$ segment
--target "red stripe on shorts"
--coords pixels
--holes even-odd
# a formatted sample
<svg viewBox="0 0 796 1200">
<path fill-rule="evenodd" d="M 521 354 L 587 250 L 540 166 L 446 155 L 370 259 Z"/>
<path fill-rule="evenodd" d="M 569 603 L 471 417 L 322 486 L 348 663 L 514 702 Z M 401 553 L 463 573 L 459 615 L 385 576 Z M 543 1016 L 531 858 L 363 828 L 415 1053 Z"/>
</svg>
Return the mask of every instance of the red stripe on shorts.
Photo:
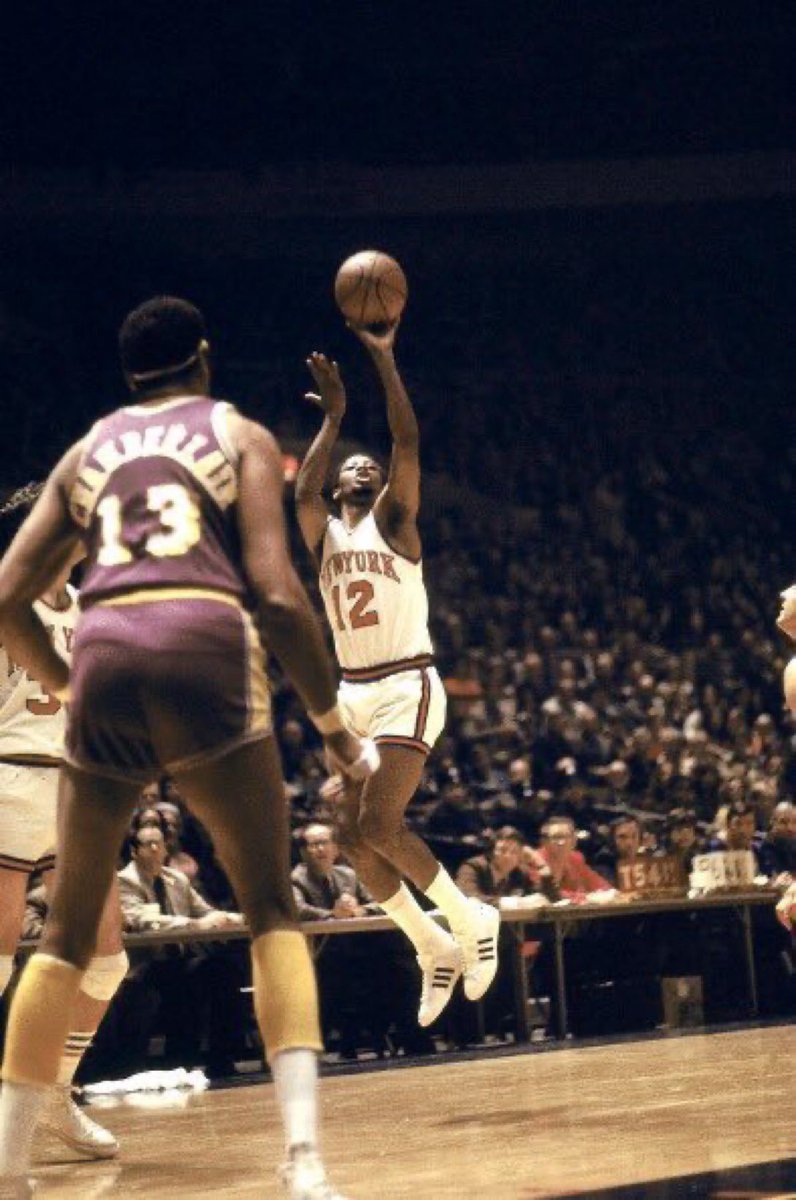
<svg viewBox="0 0 796 1200">
<path fill-rule="evenodd" d="M 428 672 L 424 669 L 421 673 L 422 681 L 421 698 L 419 704 L 417 718 L 413 737 L 421 742 L 425 732 L 430 704 L 430 698 L 431 690 Z"/>
</svg>

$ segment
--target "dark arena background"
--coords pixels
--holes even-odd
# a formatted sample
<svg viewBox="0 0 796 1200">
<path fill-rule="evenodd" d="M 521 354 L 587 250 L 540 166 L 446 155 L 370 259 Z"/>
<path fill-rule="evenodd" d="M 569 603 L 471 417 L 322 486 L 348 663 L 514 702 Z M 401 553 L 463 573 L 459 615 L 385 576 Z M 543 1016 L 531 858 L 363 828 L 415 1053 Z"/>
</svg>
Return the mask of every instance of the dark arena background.
<svg viewBox="0 0 796 1200">
<path fill-rule="evenodd" d="M 783 701 L 782 674 L 793 647 L 776 625 L 781 592 L 796 581 L 794 381 L 794 4 L 548 0 L 500 4 L 122 3 L 110 5 L 19 5 L 5 36 L 0 156 L 0 500 L 46 473 L 95 420 L 125 401 L 116 336 L 127 311 L 154 294 L 186 296 L 206 314 L 217 393 L 275 432 L 284 454 L 286 511 L 300 573 L 319 608 L 316 573 L 295 529 L 294 479 L 319 422 L 305 360 L 316 349 L 338 360 L 349 392 L 341 446 L 390 456 L 389 432 L 379 380 L 333 303 L 334 273 L 348 254 L 378 247 L 402 264 L 410 291 L 395 350 L 420 425 L 423 499 L 420 520 L 436 662 L 448 695 L 447 720 L 406 818 L 463 887 L 502 908 L 501 969 L 485 1000 L 470 1006 L 458 995 L 428 1031 L 415 1024 L 420 975 L 403 936 L 370 906 L 350 920 L 305 906 L 322 995 L 324 1154 L 337 1185 L 352 1200 L 794 1197 L 796 951 L 786 913 L 796 872 L 796 726 Z M 38 1196 L 276 1197 L 281 1132 L 252 1009 L 243 929 L 201 937 L 224 962 L 238 1038 L 222 1062 L 212 1062 L 213 1017 L 202 1012 L 192 1059 L 169 1056 L 168 1021 L 127 981 L 77 1074 L 85 1104 L 123 1143 L 118 1160 L 81 1163 L 41 1138 L 34 1171 Z M 331 819 L 319 738 L 277 663 L 271 664 L 274 708 L 291 812 L 294 864 L 306 858 L 305 831 Z M 150 786 L 140 808 L 162 807 L 173 861 L 213 908 L 238 908 L 210 841 L 167 778 Z M 205 1070 L 210 1089 L 125 1090 L 119 1080 L 178 1066 Z M 167 952 L 169 937 L 140 930 L 127 938 L 130 956 Z M 509 826 L 520 846 L 510 879 L 498 862 Z M 553 866 L 550 887 L 537 874 L 541 859 Z"/>
</svg>

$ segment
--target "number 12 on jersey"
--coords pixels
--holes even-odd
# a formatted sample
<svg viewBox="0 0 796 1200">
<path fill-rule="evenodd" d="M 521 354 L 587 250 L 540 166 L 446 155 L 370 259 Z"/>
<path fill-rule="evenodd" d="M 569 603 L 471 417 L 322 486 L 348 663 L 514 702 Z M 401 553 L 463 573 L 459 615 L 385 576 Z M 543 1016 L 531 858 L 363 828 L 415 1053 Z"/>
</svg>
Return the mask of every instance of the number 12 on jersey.
<svg viewBox="0 0 796 1200">
<path fill-rule="evenodd" d="M 377 610 L 368 607 L 374 596 L 373 584 L 367 580 L 356 580 L 349 583 L 343 592 L 341 585 L 334 585 L 331 590 L 338 630 L 345 631 L 347 626 L 343 609 L 343 594 L 345 598 L 348 620 L 351 630 L 357 630 L 380 624 Z"/>
</svg>

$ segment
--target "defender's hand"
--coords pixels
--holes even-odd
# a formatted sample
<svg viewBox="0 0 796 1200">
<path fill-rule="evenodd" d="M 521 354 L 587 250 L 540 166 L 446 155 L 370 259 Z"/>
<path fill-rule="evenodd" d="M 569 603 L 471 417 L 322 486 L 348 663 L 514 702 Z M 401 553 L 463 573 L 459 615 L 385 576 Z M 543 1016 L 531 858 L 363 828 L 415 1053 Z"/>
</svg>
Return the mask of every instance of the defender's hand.
<svg viewBox="0 0 796 1200">
<path fill-rule="evenodd" d="M 306 361 L 320 394 L 309 392 L 305 394 L 305 399 L 321 408 L 325 414 L 340 421 L 346 412 L 346 393 L 337 363 L 319 352 L 313 352 Z"/>
</svg>

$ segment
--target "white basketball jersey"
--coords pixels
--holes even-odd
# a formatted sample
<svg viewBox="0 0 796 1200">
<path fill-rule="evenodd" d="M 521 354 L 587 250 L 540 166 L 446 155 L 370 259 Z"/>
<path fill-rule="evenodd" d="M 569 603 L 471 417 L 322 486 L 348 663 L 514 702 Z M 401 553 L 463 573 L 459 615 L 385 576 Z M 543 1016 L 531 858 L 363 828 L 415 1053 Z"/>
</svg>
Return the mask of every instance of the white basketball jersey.
<svg viewBox="0 0 796 1200">
<path fill-rule="evenodd" d="M 337 658 L 342 669 L 353 670 L 401 661 L 433 652 L 428 627 L 428 600 L 423 578 L 422 561 L 415 563 L 397 553 L 383 538 L 371 512 L 349 531 L 339 518 L 330 518 L 324 538 L 320 575 L 320 588 L 334 639 Z"/>
<path fill-rule="evenodd" d="M 66 717 L 63 704 L 44 690 L 39 682 L 29 678 L 26 672 L 10 660 L 5 648 L 0 645 L 0 758 L 34 754 L 60 759 L 63 751 Z M 76 590 L 67 586 L 71 604 L 63 611 L 55 610 L 41 600 L 34 602 L 34 609 L 50 634 L 57 653 L 66 661 L 70 661 L 75 624 L 79 612 Z"/>
</svg>

